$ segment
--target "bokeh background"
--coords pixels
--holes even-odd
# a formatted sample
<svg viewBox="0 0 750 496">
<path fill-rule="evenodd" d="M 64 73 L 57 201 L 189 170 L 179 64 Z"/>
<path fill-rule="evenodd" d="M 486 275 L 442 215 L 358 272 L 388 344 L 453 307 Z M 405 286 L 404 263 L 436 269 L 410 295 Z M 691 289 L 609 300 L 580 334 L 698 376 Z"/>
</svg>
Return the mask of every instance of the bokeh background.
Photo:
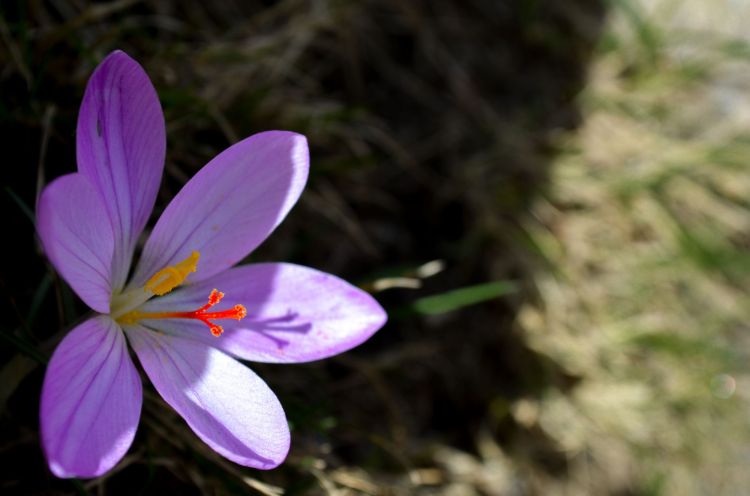
<svg viewBox="0 0 750 496">
<path fill-rule="evenodd" d="M 0 4 L 0 139 L 2 143 L 0 330 L 0 494 L 528 495 L 742 495 L 750 491 L 749 354 L 750 350 L 750 2 L 746 0 L 388 0 L 176 1 L 3 0 Z M 87 78 L 100 60 L 113 49 L 123 49 L 142 63 L 157 88 L 167 120 L 168 154 L 156 214 L 200 167 L 231 143 L 263 129 L 291 129 L 308 135 L 313 165 L 309 185 L 288 219 L 248 261 L 288 260 L 335 273 L 373 292 L 391 314 L 389 324 L 362 347 L 337 358 L 301 366 L 252 365 L 280 397 L 292 427 L 293 448 L 286 464 L 270 473 L 242 468 L 220 458 L 198 440 L 147 383 L 142 421 L 131 452 L 113 472 L 97 480 L 57 480 L 48 472 L 38 442 L 38 399 L 46 361 L 56 343 L 87 311 L 46 262 L 33 233 L 34 204 L 41 185 L 75 168 L 75 120 Z"/>
</svg>

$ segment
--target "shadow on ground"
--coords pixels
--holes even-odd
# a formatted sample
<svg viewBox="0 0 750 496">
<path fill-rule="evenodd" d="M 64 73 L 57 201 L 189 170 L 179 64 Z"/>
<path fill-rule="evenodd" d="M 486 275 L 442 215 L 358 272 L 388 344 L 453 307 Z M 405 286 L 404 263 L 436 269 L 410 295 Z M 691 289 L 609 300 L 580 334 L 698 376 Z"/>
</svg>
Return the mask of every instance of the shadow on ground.
<svg viewBox="0 0 750 496">
<path fill-rule="evenodd" d="M 288 464 L 270 474 L 245 470 L 217 460 L 152 392 L 147 392 L 143 420 L 126 465 L 108 480 L 73 484 L 55 479 L 46 470 L 38 440 L 37 413 L 43 367 L 33 362 L 3 371 L 11 376 L 2 417 L 2 481 L 4 494 L 102 490 L 108 495 L 176 491 L 181 494 L 237 491 L 247 487 L 246 475 L 298 494 L 353 480 L 409 495 L 420 487 L 448 487 L 458 477 L 445 450 L 482 454 L 481 439 L 488 434 L 509 457 L 522 456 L 553 477 L 563 477 L 566 459 L 539 434 L 517 425 L 507 413 L 511 401 L 551 387 L 566 391 L 576 380 L 527 348 L 514 331 L 515 312 L 531 295 L 530 275 L 540 269 L 534 248 L 520 227 L 537 195 L 547 187 L 548 167 L 556 152 L 556 137 L 580 125 L 575 98 L 584 85 L 587 65 L 606 13 L 601 2 L 508 1 L 224 2 L 209 8 L 199 1 L 161 1 L 87 5 L 83 2 L 21 2 L 3 7 L 0 88 L 0 128 L 6 144 L 2 199 L 6 229 L 14 241 L 5 244 L 2 283 L 4 362 L 51 351 L 41 344 L 80 317 L 84 309 L 50 271 L 35 245 L 32 224 L 22 209 L 33 209 L 40 163 L 46 180 L 75 169 L 75 118 L 86 79 L 98 61 L 112 49 L 124 49 L 143 64 L 160 94 L 168 125 L 167 173 L 156 208 L 160 210 L 194 172 L 230 143 L 264 129 L 291 129 L 309 136 L 313 169 L 308 187 L 287 221 L 249 260 L 289 260 L 329 271 L 369 287 L 380 277 L 407 275 L 428 260 L 444 260 L 446 270 L 424 281 L 422 289 L 391 288 L 376 295 L 392 315 L 388 326 L 361 348 L 340 358 L 304 366 L 253 366 L 279 394 L 293 425 L 293 447 Z M 419 297 L 495 280 L 515 280 L 520 291 L 502 299 L 438 315 L 420 315 L 412 305 Z M 478 489 L 493 493 L 487 478 L 469 480 Z"/>
</svg>

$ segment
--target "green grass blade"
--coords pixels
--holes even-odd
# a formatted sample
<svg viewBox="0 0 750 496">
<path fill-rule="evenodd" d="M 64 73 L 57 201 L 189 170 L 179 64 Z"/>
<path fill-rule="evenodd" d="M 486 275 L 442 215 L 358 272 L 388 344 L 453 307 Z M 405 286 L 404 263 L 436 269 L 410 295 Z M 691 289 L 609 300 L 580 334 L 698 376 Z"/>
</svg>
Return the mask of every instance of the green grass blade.
<svg viewBox="0 0 750 496">
<path fill-rule="evenodd" d="M 413 308 L 417 313 L 432 315 L 445 313 L 490 300 L 515 292 L 517 288 L 513 282 L 507 281 L 496 281 L 457 289 L 440 294 L 421 298 L 417 300 L 413 303 Z"/>
<path fill-rule="evenodd" d="M 4 330 L 0 330 L 0 337 L 13 345 L 20 351 L 41 363 L 45 364 L 50 360 L 37 350 L 35 346 L 24 339 L 11 332 Z"/>
<path fill-rule="evenodd" d="M 35 222 L 35 217 L 33 212 L 29 206 L 13 191 L 7 187 L 5 189 L 6 192 L 18 206 L 24 214 L 27 216 L 33 225 Z"/>
</svg>

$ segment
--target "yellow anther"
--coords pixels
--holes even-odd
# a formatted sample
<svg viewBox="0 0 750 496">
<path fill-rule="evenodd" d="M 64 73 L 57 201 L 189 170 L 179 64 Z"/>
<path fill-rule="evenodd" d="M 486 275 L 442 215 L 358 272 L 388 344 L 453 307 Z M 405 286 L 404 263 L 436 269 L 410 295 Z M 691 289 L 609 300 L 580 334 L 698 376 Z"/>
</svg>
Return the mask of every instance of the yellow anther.
<svg viewBox="0 0 750 496">
<path fill-rule="evenodd" d="M 151 292 L 156 295 L 161 296 L 169 292 L 184 282 L 189 274 L 196 271 L 197 265 L 200 255 L 198 251 L 193 251 L 189 257 L 173 266 L 169 266 L 159 271 L 151 277 L 145 285 L 145 290 Z"/>
</svg>

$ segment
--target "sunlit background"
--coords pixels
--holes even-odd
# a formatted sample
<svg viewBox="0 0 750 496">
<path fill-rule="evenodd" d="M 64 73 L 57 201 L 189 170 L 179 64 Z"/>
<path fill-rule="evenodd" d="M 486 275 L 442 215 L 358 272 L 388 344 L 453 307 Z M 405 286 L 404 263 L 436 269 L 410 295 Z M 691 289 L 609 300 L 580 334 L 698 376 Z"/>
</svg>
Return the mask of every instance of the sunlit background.
<svg viewBox="0 0 750 496">
<path fill-rule="evenodd" d="M 137 1 L 19 0 L 0 3 L 0 101 L 2 240 L 0 352 L 0 494 L 527 495 L 740 495 L 750 493 L 749 359 L 750 340 L 750 0 L 431 0 Z M 141 62 L 157 88 L 167 119 L 167 169 L 156 208 L 159 213 L 191 175 L 226 146 L 263 129 L 289 129 L 307 134 L 312 154 L 311 182 L 287 220 L 248 261 L 287 260 L 338 274 L 372 292 L 390 313 L 389 324 L 361 348 L 325 362 L 284 367 L 250 364 L 279 395 L 292 427 L 292 452 L 282 468 L 264 473 L 227 463 L 200 442 L 146 382 L 143 417 L 132 450 L 110 475 L 94 480 L 58 480 L 48 472 L 38 439 L 38 401 L 45 365 L 54 346 L 86 310 L 44 259 L 33 233 L 34 205 L 40 186 L 75 168 L 75 121 L 85 82 L 98 61 L 119 47 Z"/>
</svg>

